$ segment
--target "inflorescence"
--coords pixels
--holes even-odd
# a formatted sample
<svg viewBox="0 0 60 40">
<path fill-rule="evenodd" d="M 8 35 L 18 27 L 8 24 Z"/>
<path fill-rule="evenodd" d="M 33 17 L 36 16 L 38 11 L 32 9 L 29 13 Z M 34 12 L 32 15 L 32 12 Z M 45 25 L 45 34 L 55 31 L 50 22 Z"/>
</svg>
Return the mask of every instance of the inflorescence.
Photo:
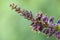
<svg viewBox="0 0 60 40">
<path fill-rule="evenodd" d="M 13 3 L 9 5 L 11 6 L 10 7 L 16 11 L 16 12 L 22 16 L 24 16 L 24 18 L 31 21 L 33 23 L 29 24 L 31 25 L 33 30 L 37 31 L 42 32 L 47 35 L 49 36 L 47 37 L 52 37 L 50 36 L 55 35 L 58 40 L 60 40 L 60 29 L 59 31 L 60 24 L 60 20 L 58 20 L 55 24 L 54 21 L 54 17 L 52 16 L 48 19 L 47 15 L 44 15 L 40 12 L 37 13 L 36 18 L 33 18 L 32 12 L 30 10 L 30 12 L 26 10 L 24 10 L 19 7 Z"/>
</svg>

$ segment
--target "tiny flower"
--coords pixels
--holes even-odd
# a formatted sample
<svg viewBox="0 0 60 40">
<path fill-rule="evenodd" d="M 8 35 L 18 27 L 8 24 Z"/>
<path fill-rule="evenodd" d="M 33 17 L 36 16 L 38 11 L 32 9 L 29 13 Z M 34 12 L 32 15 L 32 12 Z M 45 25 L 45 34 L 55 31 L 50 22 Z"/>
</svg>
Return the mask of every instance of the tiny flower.
<svg viewBox="0 0 60 40">
<path fill-rule="evenodd" d="M 49 33 L 49 29 L 45 29 L 44 28 L 43 33 L 47 35 Z"/>
<path fill-rule="evenodd" d="M 40 23 L 37 24 L 37 29 L 40 31 L 44 30 L 43 29 L 43 25 Z"/>
<path fill-rule="evenodd" d="M 60 24 L 60 20 L 59 21 L 58 19 L 57 24 Z"/>
<path fill-rule="evenodd" d="M 37 13 L 36 18 L 36 20 L 41 20 L 42 16 L 42 13 Z"/>
<path fill-rule="evenodd" d="M 42 18 L 43 22 L 48 22 L 48 20 L 47 16 L 43 16 Z"/>
<path fill-rule="evenodd" d="M 54 17 L 52 15 L 49 20 L 50 23 L 53 23 Z"/>
<path fill-rule="evenodd" d="M 55 24 L 53 24 L 54 17 L 52 15 L 48 21 L 48 26 L 51 27 Z"/>
</svg>

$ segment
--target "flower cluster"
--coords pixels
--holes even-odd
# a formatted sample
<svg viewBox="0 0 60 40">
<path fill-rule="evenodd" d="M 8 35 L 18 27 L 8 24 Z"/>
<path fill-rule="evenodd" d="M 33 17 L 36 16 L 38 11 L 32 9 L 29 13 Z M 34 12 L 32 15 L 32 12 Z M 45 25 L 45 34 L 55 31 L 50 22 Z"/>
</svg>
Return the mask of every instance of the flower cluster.
<svg viewBox="0 0 60 40">
<path fill-rule="evenodd" d="M 26 10 L 24 10 L 19 7 L 13 3 L 9 5 L 11 6 L 10 7 L 13 9 L 22 16 L 24 16 L 24 18 L 29 20 L 33 23 L 29 24 L 31 25 L 33 30 L 37 31 L 42 32 L 47 35 L 49 36 L 47 37 L 52 37 L 50 36 L 55 35 L 56 36 L 58 40 L 60 40 L 60 29 L 59 31 L 60 24 L 60 20 L 58 20 L 55 24 L 54 21 L 54 17 L 52 15 L 49 19 L 47 16 L 48 15 L 45 15 L 40 12 L 37 13 L 36 18 L 33 18 L 32 12 L 30 10 L 30 12 Z"/>
</svg>

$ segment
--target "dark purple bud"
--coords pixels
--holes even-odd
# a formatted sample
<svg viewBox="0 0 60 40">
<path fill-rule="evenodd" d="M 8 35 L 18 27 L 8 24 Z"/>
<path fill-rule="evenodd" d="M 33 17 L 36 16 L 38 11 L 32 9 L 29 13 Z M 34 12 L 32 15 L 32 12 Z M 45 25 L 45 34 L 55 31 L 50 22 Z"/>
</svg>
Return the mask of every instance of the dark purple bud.
<svg viewBox="0 0 60 40">
<path fill-rule="evenodd" d="M 53 23 L 54 17 L 52 15 L 49 20 L 50 23 Z"/>
<path fill-rule="evenodd" d="M 44 33 L 47 35 L 49 33 L 49 29 L 44 29 L 43 32 Z"/>
<path fill-rule="evenodd" d="M 41 20 L 42 14 L 43 13 L 38 13 L 36 16 L 36 20 Z"/>
<path fill-rule="evenodd" d="M 32 28 L 33 27 L 37 26 L 37 23 L 33 22 L 31 24 Z"/>
<path fill-rule="evenodd" d="M 49 32 L 53 34 L 55 33 L 55 30 L 51 27 L 49 27 Z"/>
<path fill-rule="evenodd" d="M 36 21 L 32 21 L 31 25 L 33 30 L 37 31 L 37 22 Z"/>
<path fill-rule="evenodd" d="M 37 25 L 33 25 L 35 24 L 31 25 L 33 30 L 37 31 Z"/>
<path fill-rule="evenodd" d="M 43 16 L 42 20 L 43 18 L 43 22 L 48 22 L 48 20 L 47 16 Z"/>
<path fill-rule="evenodd" d="M 57 31 L 54 30 L 52 30 L 52 34 L 53 34 Z"/>
<path fill-rule="evenodd" d="M 37 23 L 37 28 L 40 32 L 41 31 L 43 30 L 43 26 L 42 25 L 38 25 Z"/>
<path fill-rule="evenodd" d="M 58 19 L 57 24 L 60 24 L 60 20 L 59 21 Z"/>
</svg>

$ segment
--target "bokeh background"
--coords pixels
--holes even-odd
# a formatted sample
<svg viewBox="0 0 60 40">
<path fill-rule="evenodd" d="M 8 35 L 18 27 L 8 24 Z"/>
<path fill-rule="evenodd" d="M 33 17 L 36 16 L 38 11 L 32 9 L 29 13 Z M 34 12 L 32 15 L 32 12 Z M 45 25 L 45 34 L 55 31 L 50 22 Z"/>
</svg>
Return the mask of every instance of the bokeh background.
<svg viewBox="0 0 60 40">
<path fill-rule="evenodd" d="M 30 24 L 31 22 L 25 19 L 14 11 L 15 10 L 11 10 L 10 6 L 9 8 L 10 3 L 14 3 L 21 7 L 23 9 L 31 11 L 29 10 L 31 10 L 33 14 L 34 18 L 36 14 L 36 12 L 40 12 L 39 11 L 44 13 L 42 14 L 46 14 L 49 16 L 47 17 L 54 16 L 55 18 L 54 22 L 56 22 L 59 18 L 60 20 L 60 0 L 0 0 L 0 40 L 56 40 L 55 36 L 53 36 L 49 38 L 47 38 L 47 36 L 41 33 L 34 32 L 33 30 L 33 33 L 31 27 L 30 29 Z"/>
</svg>

